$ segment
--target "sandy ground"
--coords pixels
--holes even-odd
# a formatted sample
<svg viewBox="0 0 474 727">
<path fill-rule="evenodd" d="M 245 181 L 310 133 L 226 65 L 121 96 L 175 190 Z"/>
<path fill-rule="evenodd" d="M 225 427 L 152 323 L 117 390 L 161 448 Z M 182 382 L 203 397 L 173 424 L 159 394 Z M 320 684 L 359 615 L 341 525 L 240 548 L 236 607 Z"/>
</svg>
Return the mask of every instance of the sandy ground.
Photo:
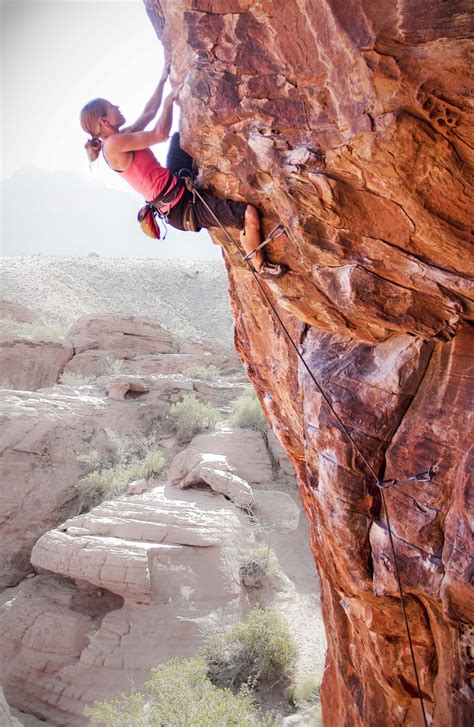
<svg viewBox="0 0 474 727">
<path fill-rule="evenodd" d="M 184 338 L 209 338 L 233 348 L 233 326 L 229 301 L 227 276 L 223 262 L 182 262 L 151 259 L 47 256 L 0 256 L 1 277 L 0 296 L 29 307 L 38 312 L 45 322 L 66 329 L 81 316 L 93 313 L 113 313 L 154 317 L 176 334 Z"/>
</svg>

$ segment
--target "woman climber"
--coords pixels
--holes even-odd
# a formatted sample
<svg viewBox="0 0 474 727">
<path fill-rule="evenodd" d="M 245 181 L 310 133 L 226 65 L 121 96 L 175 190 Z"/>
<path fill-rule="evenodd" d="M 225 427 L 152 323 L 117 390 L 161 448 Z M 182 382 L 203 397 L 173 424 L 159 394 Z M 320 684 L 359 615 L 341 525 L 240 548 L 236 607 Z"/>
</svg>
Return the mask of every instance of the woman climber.
<svg viewBox="0 0 474 727">
<path fill-rule="evenodd" d="M 261 277 L 275 280 L 286 273 L 288 266 L 271 263 L 266 259 L 261 244 L 259 216 L 255 207 L 247 203 L 218 199 L 203 191 L 195 196 L 175 173 L 182 169 L 192 170 L 192 158 L 179 147 L 179 133 L 172 136 L 165 169 L 160 165 L 149 147 L 167 140 L 172 124 L 173 104 L 179 89 L 172 92 L 164 101 L 161 115 L 153 128 L 146 132 L 145 128 L 156 115 L 161 104 L 163 89 L 169 73 L 169 66 L 167 66 L 152 97 L 135 123 L 126 128 L 121 128 L 126 120 L 117 106 L 100 97 L 86 104 L 79 115 L 82 129 L 91 135 L 85 146 L 90 161 L 96 161 L 101 150 L 108 165 L 119 174 L 155 208 L 170 225 L 180 230 L 196 230 L 217 226 L 216 216 L 223 226 L 239 228 L 242 246 Z"/>
</svg>

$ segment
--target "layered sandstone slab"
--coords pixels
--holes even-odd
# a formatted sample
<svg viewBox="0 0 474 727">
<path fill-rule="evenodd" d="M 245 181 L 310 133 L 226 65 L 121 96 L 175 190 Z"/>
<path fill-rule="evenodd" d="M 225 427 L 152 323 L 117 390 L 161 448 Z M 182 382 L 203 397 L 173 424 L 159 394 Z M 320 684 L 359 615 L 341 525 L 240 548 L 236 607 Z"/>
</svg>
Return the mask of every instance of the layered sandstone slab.
<svg viewBox="0 0 474 727">
<path fill-rule="evenodd" d="M 89 513 L 66 521 L 61 528 L 46 533 L 35 546 L 31 559 L 36 567 L 67 579 L 40 575 L 4 592 L 0 614 L 0 646 L 5 657 L 1 667 L 1 675 L 9 701 L 57 724 L 79 727 L 87 723 L 82 714 L 84 705 L 99 699 L 109 699 L 132 684 L 139 689 L 148 678 L 151 667 L 171 657 L 194 655 L 202 639 L 204 630 L 239 620 L 248 605 L 245 595 L 241 590 L 239 571 L 239 541 L 250 542 L 251 537 L 246 519 L 228 500 L 209 491 L 181 490 L 171 486 L 161 486 L 141 495 L 126 496 L 102 504 Z"/>
<path fill-rule="evenodd" d="M 180 94 L 182 142 L 201 168 L 201 182 L 221 196 L 250 201 L 260 208 L 265 233 L 280 220 L 289 233 L 267 248 L 272 259 L 289 264 L 289 274 L 266 286 L 301 354 L 378 477 L 410 476 L 437 462 L 441 471 L 433 483 L 405 484 L 388 492 L 387 502 L 403 579 L 426 713 L 432 727 L 455 727 L 472 722 L 467 641 L 472 620 L 467 562 L 470 519 L 468 428 L 467 356 L 473 311 L 470 169 L 473 142 L 467 70 L 471 28 L 466 3 L 375 3 L 364 0 L 353 3 L 250 3 L 245 0 L 145 0 L 148 13 L 172 63 L 172 82 L 184 84 Z M 419 727 L 423 724 L 387 539 L 387 519 L 374 478 L 356 454 L 343 429 L 270 312 L 235 248 L 219 233 L 226 255 L 238 350 L 255 385 L 272 427 L 294 464 L 312 527 L 312 543 L 322 581 L 324 612 L 329 644 L 322 698 L 325 723 L 333 727 Z"/>
<path fill-rule="evenodd" d="M 111 314 L 102 314 L 104 315 L 85 316 L 77 321 L 70 329 L 68 333 L 68 339 L 74 347 L 76 354 L 91 350 L 106 350 L 111 352 L 118 351 L 123 355 L 150 354 L 165 352 L 171 352 L 173 348 L 173 337 L 158 321 L 135 316 L 119 316 Z"/>
<path fill-rule="evenodd" d="M 37 392 L 1 392 L 2 425 L 0 429 L 0 519 L 2 523 L 0 542 L 0 587 L 15 585 L 31 570 L 30 557 L 32 547 L 41 535 L 78 512 L 79 504 L 76 482 L 87 472 L 87 464 L 79 459 L 93 450 L 104 453 L 111 447 L 108 431 L 112 431 L 119 439 L 133 432 L 149 433 L 156 424 L 157 419 L 163 419 L 168 414 L 171 404 L 193 389 L 191 380 L 179 375 L 150 377 L 124 385 L 123 377 L 104 377 L 92 385 L 75 388 L 71 386 L 57 386 Z"/>
</svg>

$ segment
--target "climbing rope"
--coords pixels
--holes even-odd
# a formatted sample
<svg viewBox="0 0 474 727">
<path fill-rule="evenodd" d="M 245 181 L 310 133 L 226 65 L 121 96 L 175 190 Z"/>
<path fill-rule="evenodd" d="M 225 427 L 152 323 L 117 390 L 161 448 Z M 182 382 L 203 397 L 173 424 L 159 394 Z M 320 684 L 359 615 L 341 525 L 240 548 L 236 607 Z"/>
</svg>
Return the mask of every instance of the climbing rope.
<svg viewBox="0 0 474 727">
<path fill-rule="evenodd" d="M 196 188 L 192 179 L 188 177 L 185 181 L 188 189 L 201 200 L 231 243 L 235 247 L 253 275 L 261 292 L 293 349 L 317 388 L 329 407 L 334 417 L 340 425 L 355 450 L 374 478 L 376 486 L 379 488 L 386 517 L 388 534 L 391 548 L 403 615 L 417 687 L 418 695 L 425 727 L 428 727 L 428 723 L 423 700 L 419 676 L 405 604 L 405 598 L 398 566 L 387 504 L 385 499 L 384 490 L 401 483 L 410 481 L 423 482 L 431 482 L 438 470 L 438 465 L 432 465 L 428 470 L 406 478 L 381 481 L 375 471 L 362 452 L 344 423 L 335 410 L 330 399 L 312 372 L 262 284 L 257 272 L 249 261 L 254 252 L 244 255 L 239 246 Z M 276 230 L 282 235 L 283 229 L 278 225 L 270 234 L 269 239 Z M 256 250 L 260 249 L 271 240 L 266 238 Z"/>
</svg>

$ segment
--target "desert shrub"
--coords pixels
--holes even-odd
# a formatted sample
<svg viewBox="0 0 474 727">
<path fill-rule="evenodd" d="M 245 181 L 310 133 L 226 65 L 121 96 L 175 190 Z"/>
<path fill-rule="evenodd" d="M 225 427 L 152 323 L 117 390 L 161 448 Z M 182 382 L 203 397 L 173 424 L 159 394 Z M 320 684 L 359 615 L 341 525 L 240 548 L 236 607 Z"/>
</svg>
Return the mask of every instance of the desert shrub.
<svg viewBox="0 0 474 727">
<path fill-rule="evenodd" d="M 137 477 L 148 479 L 158 475 L 162 472 L 165 466 L 166 462 L 164 455 L 159 451 L 154 451 L 145 456 L 142 460 L 137 463 Z"/>
<path fill-rule="evenodd" d="M 121 436 L 109 428 L 104 429 L 107 439 L 107 444 L 100 453 L 95 449 L 80 455 L 76 459 L 87 466 L 87 473 L 96 470 L 110 468 L 119 464 L 129 464 L 145 458 L 152 453 L 157 451 L 159 444 L 159 434 L 161 423 L 155 420 L 150 434 L 145 434 L 134 428 Z"/>
<path fill-rule="evenodd" d="M 182 400 L 171 406 L 170 411 L 170 415 L 172 422 L 172 427 L 176 431 L 179 442 L 184 444 L 189 442 L 193 436 L 207 429 L 213 429 L 220 417 L 219 411 L 209 403 L 205 404 L 200 402 L 194 394 L 185 394 Z"/>
<path fill-rule="evenodd" d="M 239 427 L 252 429 L 258 431 L 265 432 L 268 428 L 261 405 L 253 389 L 249 389 L 235 402 L 232 420 L 233 424 Z"/>
<path fill-rule="evenodd" d="M 277 565 L 268 545 L 263 545 L 244 551 L 240 559 L 239 572 L 240 578 L 246 585 L 249 580 L 256 587 L 260 586 L 271 577 L 272 573 L 277 569 Z"/>
<path fill-rule="evenodd" d="M 220 372 L 217 366 L 210 364 L 212 365 L 207 366 L 193 365 L 185 369 L 183 372 L 186 376 L 193 378 L 197 378 L 205 380 L 215 380 L 219 375 Z"/>
<path fill-rule="evenodd" d="M 136 471 L 136 465 L 117 465 L 115 466 L 93 471 L 83 477 L 77 482 L 76 486 L 80 493 L 81 505 L 81 512 L 85 512 L 107 499 L 113 499 L 121 495 L 125 491 L 128 484 L 137 478 Z"/>
<path fill-rule="evenodd" d="M 309 709 L 320 701 L 320 688 L 322 676 L 319 672 L 308 672 L 298 678 L 288 691 L 288 700 L 291 705 L 303 709 Z"/>
<path fill-rule="evenodd" d="M 157 448 L 157 436 L 156 432 L 146 435 L 134 430 L 125 435 L 120 436 L 115 432 L 109 429 L 105 429 L 108 440 L 108 445 L 101 453 L 94 449 L 85 454 L 78 456 L 78 460 L 87 466 L 87 473 L 75 484 L 80 493 L 81 505 L 81 512 L 85 512 L 106 499 L 112 499 L 121 495 L 126 489 L 129 483 L 136 479 L 143 478 L 147 479 L 160 474 L 164 469 L 166 462 L 164 455 Z"/>
<path fill-rule="evenodd" d="M 297 649 L 286 622 L 277 609 L 265 609 L 255 606 L 245 622 L 232 626 L 227 632 L 210 636 L 201 647 L 200 655 L 206 662 L 208 675 L 213 683 L 224 686 L 238 686 L 250 680 L 258 682 L 284 682 L 291 676 L 297 656 Z"/>
<path fill-rule="evenodd" d="M 90 718 L 90 727 L 162 727 L 166 725 L 170 727 L 215 727 L 219 725 L 237 727 L 272 727 L 271 718 L 259 718 L 252 701 L 248 688 L 244 688 L 236 695 L 228 689 L 221 689 L 212 684 L 206 675 L 206 664 L 202 659 L 198 658 L 183 661 L 176 658 L 164 663 L 152 670 L 152 676 L 145 686 L 146 693 L 133 692 L 127 697 L 123 695 L 114 701 L 97 704 L 92 708 L 85 707 L 84 714 Z"/>
<path fill-rule="evenodd" d="M 88 385 L 94 382 L 96 379 L 95 375 L 81 376 L 81 375 L 68 372 L 63 372 L 59 378 L 59 383 L 63 385 L 69 385 L 67 386 L 78 387 Z"/>
<path fill-rule="evenodd" d="M 0 317 L 0 335 L 16 335 L 21 337 L 46 338 L 51 338 L 57 340 L 63 340 L 65 337 L 65 331 L 55 326 L 44 323 L 40 321 L 28 322 L 23 322 L 17 321 L 10 317 Z"/>
</svg>

